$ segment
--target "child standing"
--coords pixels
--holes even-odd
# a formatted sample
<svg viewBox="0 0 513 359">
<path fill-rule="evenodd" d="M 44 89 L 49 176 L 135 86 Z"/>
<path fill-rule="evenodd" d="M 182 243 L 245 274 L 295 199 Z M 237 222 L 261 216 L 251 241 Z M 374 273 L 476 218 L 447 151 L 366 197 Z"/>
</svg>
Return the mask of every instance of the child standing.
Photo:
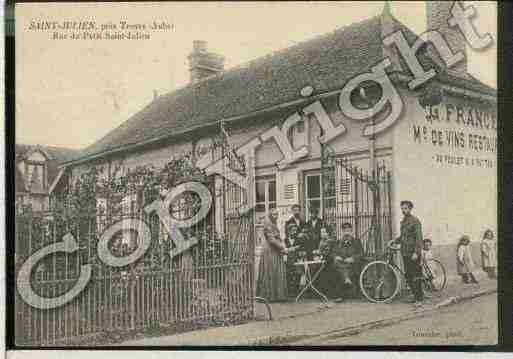
<svg viewBox="0 0 513 359">
<path fill-rule="evenodd" d="M 470 249 L 470 239 L 467 235 L 463 235 L 460 239 L 457 246 L 457 259 L 456 257 L 457 264 L 457 268 L 458 274 L 462 277 L 462 281 L 467 284 L 470 283 L 478 283 L 473 273 L 474 265 Z"/>
<path fill-rule="evenodd" d="M 428 261 L 433 259 L 433 255 L 431 249 L 432 245 L 432 241 L 428 238 L 427 238 L 423 240 L 422 257 L 425 262 L 429 262 Z"/>
<path fill-rule="evenodd" d="M 484 233 L 483 239 L 481 243 L 481 250 L 482 266 L 483 270 L 487 273 L 489 278 L 493 279 L 497 279 L 496 270 L 496 242 L 494 239 L 494 235 L 492 230 L 488 229 Z"/>
<path fill-rule="evenodd" d="M 432 267 L 431 269 L 430 262 L 433 258 L 433 255 L 431 249 L 432 245 L 432 241 L 428 238 L 427 238 L 423 240 L 423 246 L 421 254 L 422 258 L 422 266 L 423 272 L 426 277 L 428 277 L 432 276 Z M 431 273 L 425 273 L 427 272 L 431 272 Z"/>
</svg>

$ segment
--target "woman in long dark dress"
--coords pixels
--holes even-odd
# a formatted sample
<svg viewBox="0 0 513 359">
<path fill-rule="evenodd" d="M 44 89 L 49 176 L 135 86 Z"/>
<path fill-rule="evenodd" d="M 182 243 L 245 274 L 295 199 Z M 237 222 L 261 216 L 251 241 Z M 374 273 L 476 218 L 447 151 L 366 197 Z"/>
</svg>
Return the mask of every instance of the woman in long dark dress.
<svg viewBox="0 0 513 359">
<path fill-rule="evenodd" d="M 280 233 L 276 223 L 278 216 L 278 211 L 273 208 L 265 222 L 263 231 L 265 240 L 263 246 L 258 272 L 257 291 L 257 296 L 265 298 L 270 302 L 283 301 L 287 300 L 288 294 L 287 289 L 286 266 L 283 257 L 288 252 L 285 243 L 280 237 Z"/>
</svg>

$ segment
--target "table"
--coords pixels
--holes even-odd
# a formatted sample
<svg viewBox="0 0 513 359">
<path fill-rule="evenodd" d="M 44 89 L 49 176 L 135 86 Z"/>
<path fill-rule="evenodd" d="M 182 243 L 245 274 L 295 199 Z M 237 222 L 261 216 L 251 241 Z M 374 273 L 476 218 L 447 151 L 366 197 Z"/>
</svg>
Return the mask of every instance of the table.
<svg viewBox="0 0 513 359">
<path fill-rule="evenodd" d="M 303 267 L 304 273 L 306 280 L 306 284 L 297 296 L 295 300 L 297 302 L 310 287 L 316 294 L 318 294 L 325 304 L 328 304 L 329 302 L 328 298 L 314 286 L 314 282 L 317 278 L 321 272 L 325 265 L 326 260 L 315 260 L 311 261 L 299 261 L 293 264 L 294 266 Z M 319 267 L 312 276 L 312 268 L 319 264 Z"/>
</svg>

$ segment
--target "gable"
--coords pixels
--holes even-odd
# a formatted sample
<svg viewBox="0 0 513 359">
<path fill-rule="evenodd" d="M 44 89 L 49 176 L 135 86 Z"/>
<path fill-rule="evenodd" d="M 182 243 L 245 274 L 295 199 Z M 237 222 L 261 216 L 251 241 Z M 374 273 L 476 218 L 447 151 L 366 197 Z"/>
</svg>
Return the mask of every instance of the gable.
<svg viewBox="0 0 513 359">
<path fill-rule="evenodd" d="M 29 155 L 27 159 L 28 161 L 41 162 L 46 162 L 47 160 L 46 156 L 39 150 L 35 151 Z"/>
</svg>

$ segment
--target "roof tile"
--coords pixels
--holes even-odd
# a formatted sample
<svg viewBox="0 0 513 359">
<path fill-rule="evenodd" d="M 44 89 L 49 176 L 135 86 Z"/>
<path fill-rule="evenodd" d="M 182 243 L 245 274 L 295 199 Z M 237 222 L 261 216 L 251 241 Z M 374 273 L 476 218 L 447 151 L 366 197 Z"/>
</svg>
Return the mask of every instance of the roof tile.
<svg viewBox="0 0 513 359">
<path fill-rule="evenodd" d="M 230 69 L 218 75 L 184 87 L 159 97 L 101 139 L 84 150 L 81 157 L 85 158 L 108 151 L 158 138 L 169 136 L 194 127 L 214 123 L 223 119 L 243 115 L 300 98 L 300 90 L 307 85 L 313 86 L 315 94 L 326 92 L 342 88 L 349 79 L 365 71 L 382 59 L 381 16 L 377 16 L 370 19 L 356 23 L 252 61 L 248 64 Z M 469 75 L 467 79 L 460 79 L 459 84 L 480 91 L 494 91 Z M 417 35 L 395 19 L 398 28 L 403 30 L 408 41 L 413 42 Z M 422 52 L 419 59 L 424 66 L 434 66 L 433 61 Z"/>
</svg>

